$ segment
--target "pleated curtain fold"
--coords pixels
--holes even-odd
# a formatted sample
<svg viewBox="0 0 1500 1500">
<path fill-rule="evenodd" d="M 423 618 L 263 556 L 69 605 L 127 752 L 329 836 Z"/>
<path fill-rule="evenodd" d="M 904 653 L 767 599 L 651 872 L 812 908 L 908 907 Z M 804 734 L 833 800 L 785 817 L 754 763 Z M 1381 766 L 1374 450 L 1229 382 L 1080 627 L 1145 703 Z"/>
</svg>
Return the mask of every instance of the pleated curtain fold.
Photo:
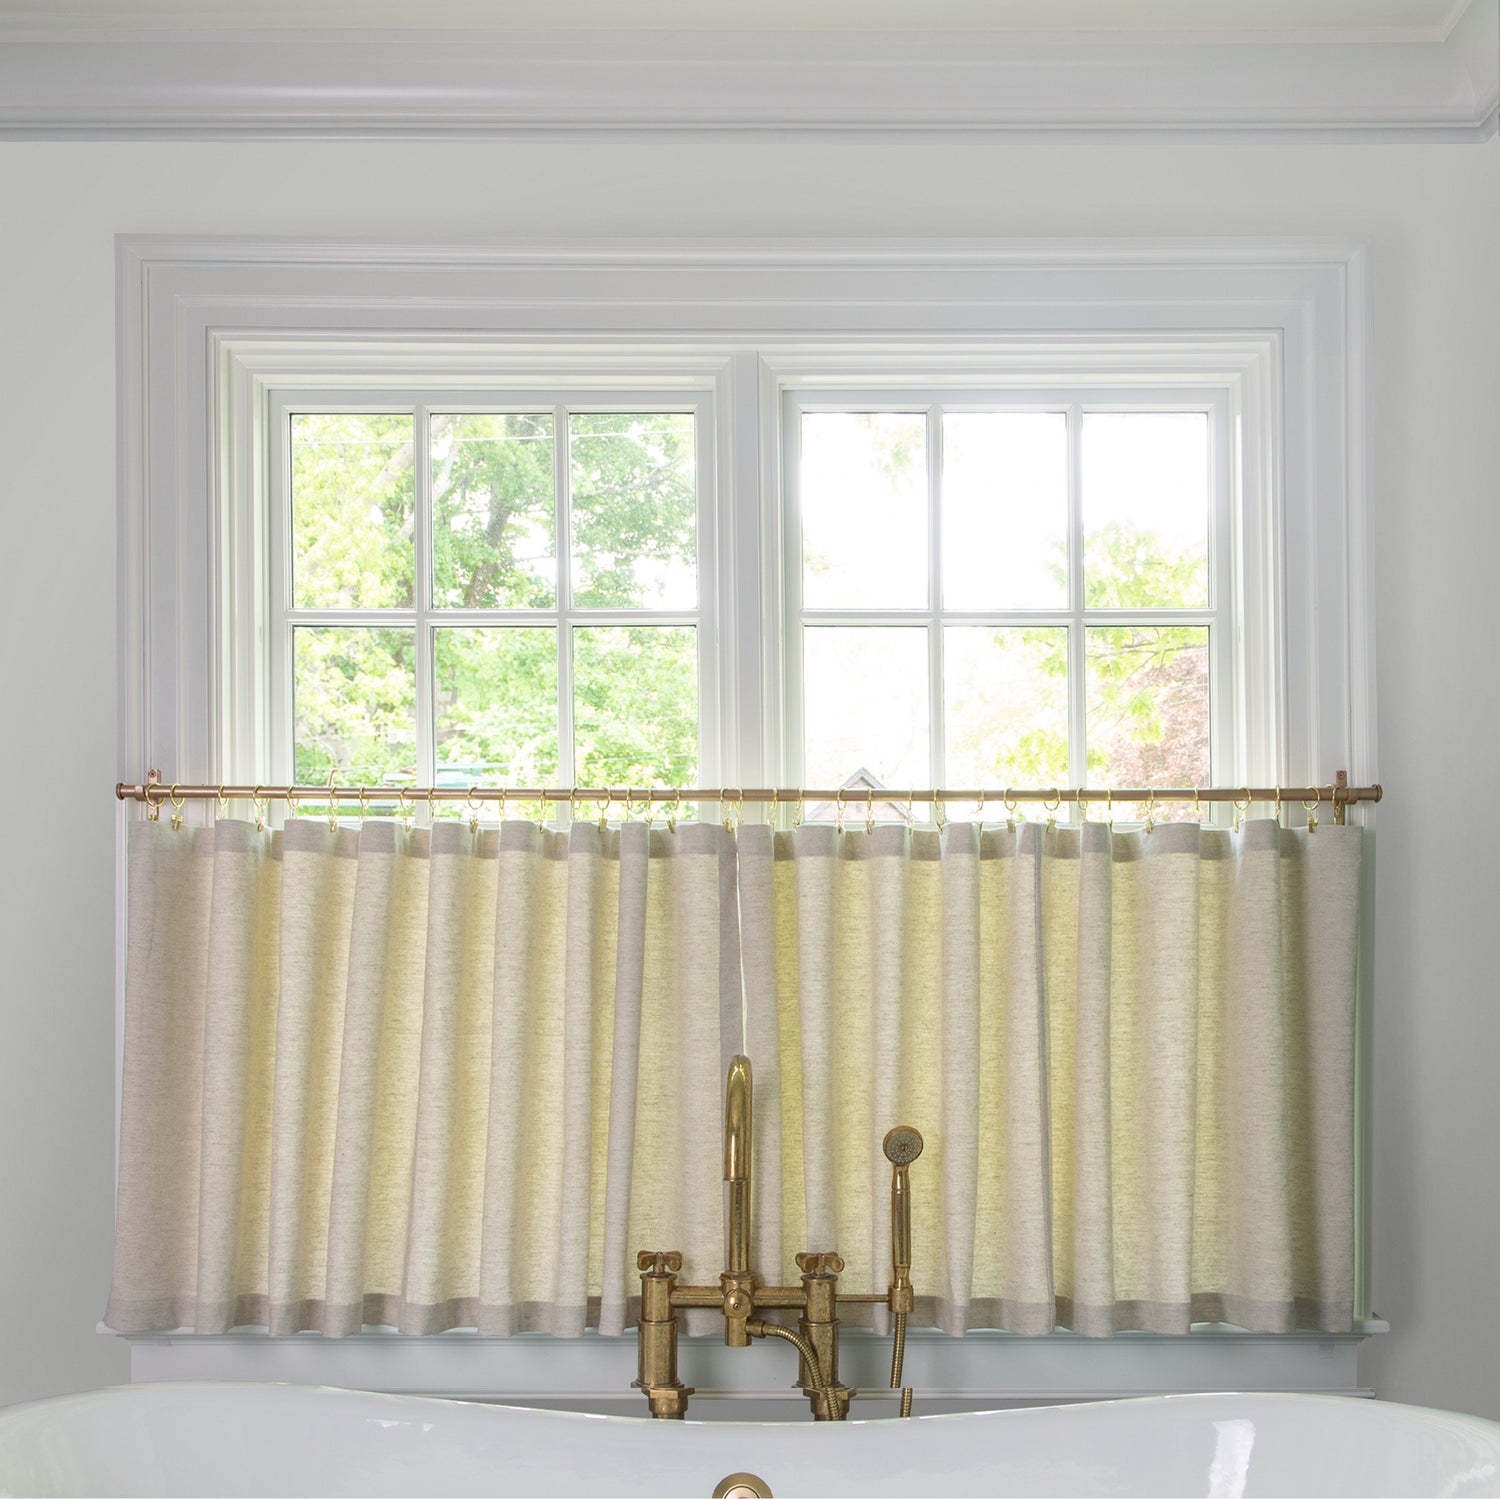
<svg viewBox="0 0 1500 1500">
<path fill-rule="evenodd" d="M 839 1250 L 850 1288 L 883 1289 L 891 1275 L 885 1130 L 909 1122 L 928 1143 L 913 1174 L 917 1320 L 947 1329 L 1186 1332 L 1192 1321 L 1224 1321 L 1259 1330 L 1348 1330 L 1353 1312 L 1353 1075 L 1361 830 L 1248 822 L 1239 833 L 1184 823 L 1116 833 L 1101 823 L 797 828 L 574 824 L 566 833 L 515 820 L 475 831 L 457 820 L 419 831 L 373 818 L 357 829 L 297 818 L 275 833 L 228 819 L 208 828 L 131 825 L 126 1025 L 114 1276 L 106 1322 L 124 1332 L 251 1327 L 341 1335 L 378 1324 L 409 1333 L 623 1332 L 635 1316 L 637 1250 L 681 1250 L 686 1280 L 714 1284 L 723 1256 L 721 1089 L 730 1056 L 747 1051 L 755 1072 L 753 1264 L 768 1279 L 789 1280 L 796 1250 Z"/>
</svg>

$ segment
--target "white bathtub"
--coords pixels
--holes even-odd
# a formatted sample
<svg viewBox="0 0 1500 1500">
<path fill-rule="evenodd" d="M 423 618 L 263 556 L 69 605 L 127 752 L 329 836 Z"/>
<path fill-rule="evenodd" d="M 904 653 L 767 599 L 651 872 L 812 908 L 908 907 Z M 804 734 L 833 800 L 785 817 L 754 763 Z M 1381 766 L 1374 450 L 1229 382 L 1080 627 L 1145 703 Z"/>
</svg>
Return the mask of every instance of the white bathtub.
<svg viewBox="0 0 1500 1500">
<path fill-rule="evenodd" d="M 737 1470 L 758 1474 L 776 1496 L 1093 1496 L 1373 1496 L 1500 1495 L 1500 1424 L 1426 1409 L 1337 1397 L 1282 1395 L 1189 1395 L 998 1412 L 820 1424 L 658 1422 L 286 1385 L 166 1382 L 115 1388 L 0 1410 L 0 1495 L 241 1496 L 641 1495 L 709 1497 L 720 1480 Z"/>
</svg>

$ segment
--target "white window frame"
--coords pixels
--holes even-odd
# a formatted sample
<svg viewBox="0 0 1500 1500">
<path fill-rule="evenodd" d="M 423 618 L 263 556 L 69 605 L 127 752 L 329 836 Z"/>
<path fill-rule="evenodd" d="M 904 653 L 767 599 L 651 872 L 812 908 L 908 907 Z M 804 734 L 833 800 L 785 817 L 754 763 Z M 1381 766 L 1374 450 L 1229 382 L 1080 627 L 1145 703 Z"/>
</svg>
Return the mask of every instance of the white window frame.
<svg viewBox="0 0 1500 1500">
<path fill-rule="evenodd" d="M 257 667 L 268 629 L 267 549 L 253 503 L 269 461 L 261 412 L 269 390 L 316 384 L 369 391 L 372 360 L 413 389 L 495 390 L 574 380 L 703 393 L 714 411 L 719 744 L 739 748 L 733 783 L 784 782 L 788 689 L 782 607 L 788 544 L 782 511 L 779 414 L 784 391 L 874 384 L 1074 385 L 1125 370 L 1144 383 L 1223 391 L 1234 454 L 1230 500 L 1249 544 L 1235 558 L 1244 635 L 1270 644 L 1246 655 L 1236 720 L 1268 726 L 1245 743 L 1240 777 L 1285 783 L 1346 768 L 1359 785 L 1376 781 L 1373 627 L 1366 555 L 1366 301 L 1363 247 L 1355 242 L 773 242 L 402 247 L 123 238 L 120 242 L 120 776 L 138 781 L 151 766 L 182 782 L 244 778 L 257 762 L 267 707 Z M 1018 1340 L 1002 1334 L 935 1343 L 924 1385 L 961 1404 L 1203 1388 L 1358 1390 L 1353 1350 L 1379 1324 L 1369 1305 L 1369 953 L 1364 954 L 1357 1032 L 1356 1333 L 1274 1338 L 1207 1329 L 1181 1340 Z M 634 1357 L 618 1340 L 359 1339 L 157 1336 L 130 1339 L 136 1378 L 275 1378 L 603 1405 L 622 1396 L 617 1368 Z M 769 1399 L 785 1372 L 689 1349 L 699 1387 L 736 1385 Z M 118 825 L 116 1027 L 122 1040 L 125 938 L 124 840 L 132 810 L 122 806 Z"/>
<path fill-rule="evenodd" d="M 1085 412 L 1202 412 L 1208 421 L 1210 598 L 1205 607 L 1156 611 L 1161 624 L 1209 627 L 1210 761 L 1216 783 L 1248 784 L 1252 765 L 1269 770 L 1279 719 L 1271 702 L 1247 712 L 1241 690 L 1242 676 L 1277 681 L 1278 638 L 1244 631 L 1245 600 L 1239 586 L 1241 552 L 1253 553 L 1251 572 L 1264 572 L 1268 561 L 1257 552 L 1266 529 L 1239 525 L 1231 431 L 1232 392 L 1226 387 L 1156 387 L 1125 371 L 1116 380 L 1048 389 L 1010 382 L 981 388 L 933 378 L 923 385 L 829 387 L 806 381 L 780 383 L 780 404 L 784 617 L 786 705 L 784 776 L 790 785 L 806 781 L 802 634 L 807 625 L 925 625 L 928 633 L 928 701 L 933 779 L 938 787 L 957 784 L 945 766 L 945 704 L 941 636 L 944 625 L 1057 626 L 1069 629 L 1068 702 L 1070 762 L 1067 785 L 1090 785 L 1086 769 L 1084 623 L 1140 622 L 1153 611 L 1084 609 L 1080 472 L 1081 420 Z M 922 411 L 928 416 L 927 489 L 928 603 L 913 609 L 808 609 L 804 604 L 799 481 L 801 416 L 807 412 Z M 941 591 L 943 506 L 940 501 L 942 458 L 940 412 L 1060 412 L 1066 419 L 1068 455 L 1068 602 L 1057 609 L 954 609 L 944 605 Z M 880 361 L 872 359 L 871 382 Z"/>
<path fill-rule="evenodd" d="M 222 619 L 219 628 L 242 675 L 231 679 L 221 704 L 230 721 L 241 723 L 247 736 L 263 737 L 242 774 L 267 785 L 290 783 L 293 769 L 293 631 L 302 627 L 368 626 L 415 630 L 417 659 L 428 662 L 415 681 L 417 785 L 434 784 L 433 632 L 442 626 L 543 627 L 557 632 L 558 785 L 576 784 L 572 680 L 572 629 L 577 626 L 685 625 L 694 629 L 697 659 L 699 784 L 719 779 L 721 759 L 719 628 L 717 612 L 717 493 L 712 382 L 704 380 L 683 389 L 626 389 L 588 382 L 531 383 L 489 390 L 377 387 L 364 391 L 295 383 L 262 387 L 256 417 L 264 428 L 268 482 L 237 498 L 256 511 L 255 530 L 268 548 L 267 652 L 233 651 L 234 620 Z M 568 554 L 571 488 L 563 415 L 568 410 L 690 412 L 695 422 L 697 604 L 691 609 L 597 608 L 574 605 Z M 553 417 L 557 572 L 555 603 L 551 608 L 452 609 L 433 606 L 431 569 L 432 503 L 430 461 L 423 457 L 428 416 L 500 410 L 546 414 Z M 297 608 L 292 601 L 292 492 L 288 426 L 293 413 L 306 412 L 413 413 L 417 460 L 414 466 L 414 588 L 411 608 Z M 263 699 L 267 706 L 259 724 L 240 705 Z M 247 572 L 258 568 L 258 558 L 242 557 Z M 378 364 L 367 375 L 378 379 Z"/>
</svg>

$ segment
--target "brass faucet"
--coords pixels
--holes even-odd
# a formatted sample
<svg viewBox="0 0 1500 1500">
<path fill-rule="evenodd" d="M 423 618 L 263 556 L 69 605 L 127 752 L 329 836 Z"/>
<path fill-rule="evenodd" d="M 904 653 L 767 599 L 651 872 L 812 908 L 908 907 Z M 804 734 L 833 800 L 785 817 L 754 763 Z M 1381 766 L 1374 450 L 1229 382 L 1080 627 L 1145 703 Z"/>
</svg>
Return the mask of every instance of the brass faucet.
<svg viewBox="0 0 1500 1500">
<path fill-rule="evenodd" d="M 798 1377 L 816 1420 L 845 1420 L 854 1391 L 840 1383 L 838 1375 L 839 1302 L 887 1303 L 894 1317 L 895 1343 L 891 1387 L 900 1387 L 907 1315 L 912 1311 L 910 1197 L 907 1167 L 922 1152 L 922 1136 L 912 1127 L 900 1126 L 886 1134 L 884 1149 L 894 1168 L 892 1207 L 893 1282 L 886 1293 L 842 1293 L 837 1284 L 845 1263 L 835 1251 L 798 1253 L 801 1287 L 765 1285 L 750 1267 L 753 1096 L 751 1064 L 739 1054 L 731 1062 L 726 1083 L 723 1179 L 729 1187 L 725 1265 L 717 1286 L 677 1286 L 682 1260 L 680 1252 L 641 1251 L 636 1258 L 641 1277 L 641 1311 L 638 1326 L 639 1377 L 632 1383 L 646 1394 L 653 1418 L 683 1419 L 693 1389 L 682 1384 L 677 1375 L 678 1308 L 717 1308 L 723 1315 L 727 1347 L 748 1347 L 752 1338 L 773 1337 L 792 1343 L 799 1351 Z M 801 1314 L 796 1332 L 758 1315 L 775 1309 L 797 1309 Z M 902 1390 L 901 1415 L 910 1414 L 911 1390 Z"/>
</svg>

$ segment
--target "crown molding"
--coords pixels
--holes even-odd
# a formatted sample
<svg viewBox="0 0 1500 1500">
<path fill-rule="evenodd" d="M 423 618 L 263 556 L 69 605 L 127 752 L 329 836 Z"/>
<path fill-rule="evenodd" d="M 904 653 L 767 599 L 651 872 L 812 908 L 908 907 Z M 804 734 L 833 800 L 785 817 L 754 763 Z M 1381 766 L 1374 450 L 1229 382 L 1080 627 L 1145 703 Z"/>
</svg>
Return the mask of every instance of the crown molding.
<svg viewBox="0 0 1500 1500">
<path fill-rule="evenodd" d="M 972 31 L 1015 36 L 1092 34 L 1119 38 L 1197 40 L 1418 41 L 1443 39 L 1473 0 L 925 0 L 921 8 L 899 0 L 760 0 L 752 10 L 725 0 L 637 0 L 624 11 L 617 0 L 571 0 L 566 8 L 537 6 L 530 0 L 426 0 L 417 8 L 407 0 L 7 0 L 0 12 L 0 32 L 164 32 L 341 29 L 352 34 L 380 28 L 417 32 L 487 29 L 501 32 L 625 30 L 663 34 L 733 32 L 853 35 L 890 31 L 910 35 Z"/>
<path fill-rule="evenodd" d="M 137 33 L 11 31 L 0 38 L 0 138 L 352 139 L 553 137 L 961 134 L 1472 141 L 1494 134 L 1500 95 L 1500 0 L 1472 0 L 1442 36 L 1400 41 L 1161 39 L 938 33 L 796 34 L 788 32 L 410 31 L 256 30 Z"/>
</svg>

